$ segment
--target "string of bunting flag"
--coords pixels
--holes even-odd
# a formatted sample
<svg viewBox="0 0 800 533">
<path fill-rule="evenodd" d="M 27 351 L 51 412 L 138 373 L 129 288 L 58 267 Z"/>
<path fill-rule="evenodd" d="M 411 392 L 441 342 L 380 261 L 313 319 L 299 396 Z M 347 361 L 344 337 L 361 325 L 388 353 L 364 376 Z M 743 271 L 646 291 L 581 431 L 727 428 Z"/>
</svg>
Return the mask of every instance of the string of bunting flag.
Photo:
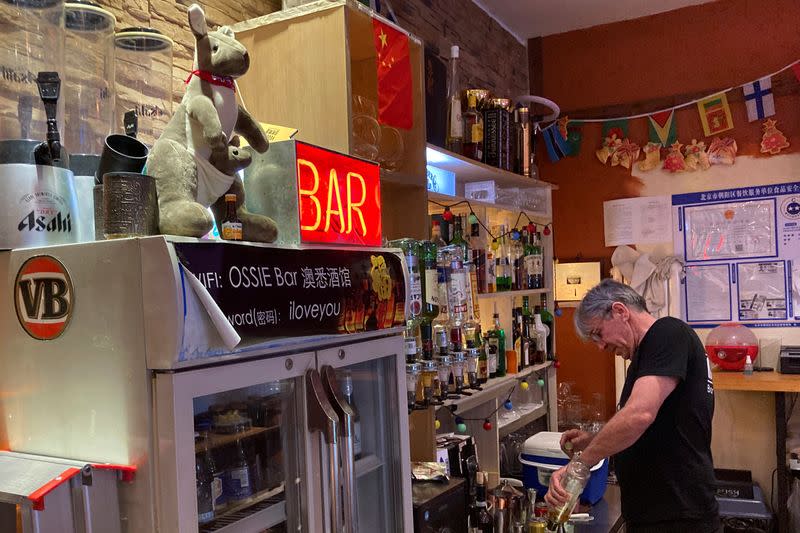
<svg viewBox="0 0 800 533">
<path fill-rule="evenodd" d="M 753 81 L 712 93 L 706 96 L 657 111 L 626 116 L 595 119 L 577 119 L 566 116 L 557 119 L 544 127 L 539 127 L 549 159 L 554 163 L 566 156 L 578 155 L 582 138 L 579 126 L 588 123 L 602 123 L 602 145 L 594 152 L 600 163 L 632 169 L 636 165 L 639 171 L 648 171 L 659 167 L 668 172 L 707 170 L 710 166 L 719 164 L 730 165 L 734 164 L 738 146 L 733 138 L 719 135 L 734 128 L 727 96 L 731 91 L 742 90 L 749 122 L 762 120 L 763 133 L 760 152 L 774 156 L 790 145 L 784 134 L 778 130 L 776 120 L 768 118 L 776 114 L 772 84 L 772 78 L 791 68 L 800 83 L 800 59 L 770 74 Z M 697 105 L 705 137 L 714 137 L 707 147 L 703 140 L 692 139 L 690 144 L 681 144 L 678 140 L 675 110 Z M 642 118 L 648 118 L 649 142 L 642 147 L 628 138 L 628 121 Z M 667 153 L 662 163 L 662 149 Z M 638 160 L 643 153 L 644 159 Z"/>
</svg>

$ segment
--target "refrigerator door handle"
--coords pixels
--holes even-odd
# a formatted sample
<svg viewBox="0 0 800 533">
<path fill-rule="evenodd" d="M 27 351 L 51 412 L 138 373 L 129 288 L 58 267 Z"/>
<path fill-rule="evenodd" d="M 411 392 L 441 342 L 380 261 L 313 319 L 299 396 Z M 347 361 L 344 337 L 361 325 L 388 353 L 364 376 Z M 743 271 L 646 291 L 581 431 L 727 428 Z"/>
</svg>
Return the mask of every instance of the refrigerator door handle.
<svg viewBox="0 0 800 533">
<path fill-rule="evenodd" d="M 342 430 L 340 435 L 341 443 L 340 449 L 342 470 L 344 518 L 344 533 L 358 533 L 358 521 L 357 500 L 355 492 L 354 428 L 354 422 L 355 414 L 345 398 L 341 388 L 338 384 L 333 366 L 325 365 L 321 370 L 323 384 L 329 396 L 331 404 L 336 412 L 340 421 Z"/>
<path fill-rule="evenodd" d="M 326 533 L 340 533 L 342 529 L 342 503 L 339 496 L 340 487 L 339 470 L 339 452 L 338 445 L 340 428 L 337 414 L 328 398 L 319 373 L 316 369 L 309 369 L 306 373 L 306 386 L 308 423 L 310 432 L 321 432 L 325 440 L 328 454 L 327 460 L 328 472 L 326 478 L 322 483 L 322 491 L 328 493 L 330 500 L 330 524 L 326 529 Z"/>
</svg>

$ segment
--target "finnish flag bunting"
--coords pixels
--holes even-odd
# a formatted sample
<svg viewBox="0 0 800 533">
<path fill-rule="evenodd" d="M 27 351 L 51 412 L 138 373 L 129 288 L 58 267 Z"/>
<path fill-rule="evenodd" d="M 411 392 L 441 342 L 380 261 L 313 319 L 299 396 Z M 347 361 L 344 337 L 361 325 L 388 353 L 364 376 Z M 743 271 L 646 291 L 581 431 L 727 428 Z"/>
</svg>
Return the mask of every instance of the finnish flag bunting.
<svg viewBox="0 0 800 533">
<path fill-rule="evenodd" d="M 771 77 L 765 77 L 751 83 L 742 85 L 746 104 L 748 119 L 751 122 L 764 119 L 775 114 L 774 100 L 771 87 Z"/>
</svg>

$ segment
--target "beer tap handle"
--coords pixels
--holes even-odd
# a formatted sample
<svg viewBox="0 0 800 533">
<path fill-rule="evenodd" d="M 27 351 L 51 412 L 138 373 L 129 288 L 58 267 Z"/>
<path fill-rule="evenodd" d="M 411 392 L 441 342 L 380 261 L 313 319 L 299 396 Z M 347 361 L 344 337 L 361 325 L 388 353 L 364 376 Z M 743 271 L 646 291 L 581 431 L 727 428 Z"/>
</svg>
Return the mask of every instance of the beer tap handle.
<svg viewBox="0 0 800 533">
<path fill-rule="evenodd" d="M 61 83 L 59 76 L 57 72 L 39 72 L 36 81 L 41 99 L 44 105 L 47 122 L 47 141 L 37 146 L 34 152 L 37 164 L 51 166 L 55 163 L 60 162 L 62 157 L 62 149 L 57 121 L 57 107 Z"/>
<path fill-rule="evenodd" d="M 134 108 L 124 113 L 124 126 L 125 134 L 130 137 L 136 138 L 138 131 L 138 113 Z"/>
</svg>

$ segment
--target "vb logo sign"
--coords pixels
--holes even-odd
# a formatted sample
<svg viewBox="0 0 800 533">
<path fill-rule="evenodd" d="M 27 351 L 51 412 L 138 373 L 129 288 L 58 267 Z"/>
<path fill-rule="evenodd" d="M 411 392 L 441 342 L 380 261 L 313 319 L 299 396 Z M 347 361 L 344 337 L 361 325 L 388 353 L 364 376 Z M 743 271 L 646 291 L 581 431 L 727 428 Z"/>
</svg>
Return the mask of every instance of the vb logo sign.
<svg viewBox="0 0 800 533">
<path fill-rule="evenodd" d="M 27 333 L 35 339 L 50 340 L 57 338 L 64 332 L 70 320 L 74 303 L 74 293 L 70 277 L 62 263 L 50 256 L 36 256 L 25 261 L 18 272 L 15 283 L 14 293 L 16 312 L 20 323 Z"/>
</svg>

